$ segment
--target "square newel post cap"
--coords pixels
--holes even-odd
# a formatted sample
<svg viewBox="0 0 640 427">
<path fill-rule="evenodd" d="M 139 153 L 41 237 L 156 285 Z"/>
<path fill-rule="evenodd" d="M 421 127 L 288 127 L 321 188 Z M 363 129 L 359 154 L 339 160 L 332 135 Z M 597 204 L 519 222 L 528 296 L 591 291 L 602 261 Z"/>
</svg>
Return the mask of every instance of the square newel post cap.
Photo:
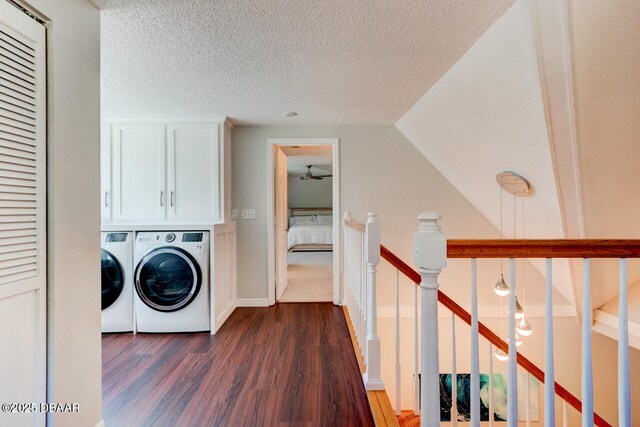
<svg viewBox="0 0 640 427">
<path fill-rule="evenodd" d="M 437 213 L 429 212 L 422 212 L 418 217 L 420 223 L 416 231 L 413 236 L 413 261 L 421 274 L 427 270 L 434 270 L 439 271 L 447 266 L 447 240 L 438 223 L 440 217 Z"/>
<path fill-rule="evenodd" d="M 369 212 L 367 221 L 365 225 L 366 229 L 367 258 L 367 263 L 372 264 L 378 264 L 380 261 L 380 225 L 376 218 L 377 214 L 374 212 Z"/>
</svg>

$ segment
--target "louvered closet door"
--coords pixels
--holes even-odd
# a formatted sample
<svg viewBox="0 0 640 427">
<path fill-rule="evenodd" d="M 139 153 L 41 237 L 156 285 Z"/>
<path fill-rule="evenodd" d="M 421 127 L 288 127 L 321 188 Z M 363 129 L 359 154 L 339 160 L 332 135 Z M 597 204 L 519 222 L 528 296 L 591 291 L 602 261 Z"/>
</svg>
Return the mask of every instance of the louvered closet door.
<svg viewBox="0 0 640 427">
<path fill-rule="evenodd" d="M 45 400 L 46 314 L 46 266 L 45 193 L 46 189 L 45 150 L 45 30 L 43 26 L 4 0 L 0 0 L 0 396 L 0 403 L 38 404 Z M 8 414 L 5 407 L 0 412 L 0 426 L 44 425 L 44 415 L 34 408 L 9 408 L 23 411 Z"/>
</svg>

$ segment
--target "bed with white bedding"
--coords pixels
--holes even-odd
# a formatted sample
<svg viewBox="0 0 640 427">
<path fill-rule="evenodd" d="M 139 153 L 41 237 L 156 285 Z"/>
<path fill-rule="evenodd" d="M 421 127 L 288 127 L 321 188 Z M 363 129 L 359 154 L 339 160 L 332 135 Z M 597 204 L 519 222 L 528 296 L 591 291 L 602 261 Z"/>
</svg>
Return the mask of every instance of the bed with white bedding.
<svg viewBox="0 0 640 427">
<path fill-rule="evenodd" d="M 332 250 L 333 238 L 333 226 L 331 210 L 322 209 L 314 210 L 305 210 L 300 215 L 300 210 L 292 209 L 292 215 L 289 220 L 288 243 L 289 250 L 294 251 L 305 250 L 309 251 L 314 250 Z M 321 213 L 311 213 L 316 211 Z"/>
</svg>

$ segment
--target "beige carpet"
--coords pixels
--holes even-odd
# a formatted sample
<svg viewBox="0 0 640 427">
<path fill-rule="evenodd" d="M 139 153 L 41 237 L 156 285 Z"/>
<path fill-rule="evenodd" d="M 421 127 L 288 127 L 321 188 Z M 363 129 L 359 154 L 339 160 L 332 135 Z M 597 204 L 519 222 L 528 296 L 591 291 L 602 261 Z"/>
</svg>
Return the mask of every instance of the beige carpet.
<svg viewBox="0 0 640 427">
<path fill-rule="evenodd" d="M 333 300 L 332 287 L 332 262 L 333 252 L 293 252 L 288 254 L 288 285 L 279 302 L 325 302 Z"/>
</svg>

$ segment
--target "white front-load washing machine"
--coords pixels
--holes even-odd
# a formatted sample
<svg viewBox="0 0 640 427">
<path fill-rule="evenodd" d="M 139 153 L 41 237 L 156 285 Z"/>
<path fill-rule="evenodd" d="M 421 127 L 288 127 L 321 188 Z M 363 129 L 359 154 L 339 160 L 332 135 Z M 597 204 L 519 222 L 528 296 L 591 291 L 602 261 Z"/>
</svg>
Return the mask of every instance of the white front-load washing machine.
<svg viewBox="0 0 640 427">
<path fill-rule="evenodd" d="M 134 325 L 133 282 L 133 237 L 131 232 L 101 232 L 101 281 L 102 291 L 101 295 L 102 301 L 102 332 L 132 332 Z"/>
<path fill-rule="evenodd" d="M 138 232 L 136 240 L 134 262 L 136 267 L 134 272 L 136 323 L 138 332 L 193 332 L 210 330 L 209 277 L 209 231 L 159 231 L 157 232 Z"/>
</svg>

